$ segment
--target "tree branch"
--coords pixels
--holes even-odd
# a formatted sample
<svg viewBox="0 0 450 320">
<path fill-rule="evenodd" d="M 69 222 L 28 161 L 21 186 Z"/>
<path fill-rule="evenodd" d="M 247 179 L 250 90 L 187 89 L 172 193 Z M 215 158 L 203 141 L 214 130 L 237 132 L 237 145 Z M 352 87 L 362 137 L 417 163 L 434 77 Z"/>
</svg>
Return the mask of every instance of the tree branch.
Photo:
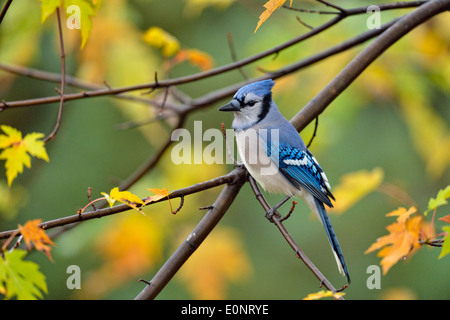
<svg viewBox="0 0 450 320">
<path fill-rule="evenodd" d="M 0 13 L 0 24 L 1 24 L 12 2 L 12 0 L 7 0 L 5 4 L 5 5 Z"/>
<path fill-rule="evenodd" d="M 54 82 L 61 83 L 61 74 L 15 65 L 6 64 L 0 63 L 0 69 L 6 72 L 31 78 L 50 82 Z M 66 78 L 65 80 L 66 86 L 70 86 L 78 88 L 84 90 L 101 90 L 105 88 L 105 86 L 84 81 L 72 76 L 68 76 L 66 73 Z M 154 106 L 160 108 L 161 104 L 154 100 L 124 93 L 120 94 L 114 95 L 115 98 L 141 103 Z M 174 109 L 174 111 L 178 111 L 176 109 L 172 104 L 166 103 L 165 106 L 166 109 Z"/>
<path fill-rule="evenodd" d="M 350 62 L 322 91 L 291 119 L 291 123 L 300 131 L 328 107 L 331 102 L 341 93 L 382 53 L 405 34 L 431 17 L 450 8 L 450 0 L 433 0 L 428 2 L 414 1 L 416 5 L 422 4 L 418 9 L 403 17 L 384 25 L 382 29 L 371 30 L 322 52 L 278 70 L 251 80 L 255 81 L 270 78 L 279 78 L 340 52 L 346 50 L 375 36 L 381 35 Z M 184 263 L 204 240 L 226 212 L 245 182 L 246 169 L 237 168 L 227 175 L 174 191 L 170 194 L 171 198 L 182 197 L 220 185 L 226 184 L 212 207 L 189 236 L 158 272 L 148 286 L 138 295 L 135 299 L 153 299 L 160 292 Z M 343 9 L 334 5 L 338 10 L 335 17 L 319 27 L 313 29 L 307 33 L 273 48 L 255 55 L 212 70 L 174 79 L 162 80 L 144 84 L 113 89 L 109 88 L 96 89 L 72 94 L 64 94 L 65 71 L 61 73 L 61 96 L 0 103 L 0 110 L 10 108 L 42 104 L 52 102 L 60 102 L 57 124 L 54 129 L 55 135 L 58 130 L 64 101 L 98 96 L 115 95 L 131 91 L 146 89 L 166 88 L 203 79 L 237 69 L 282 50 L 322 32 L 348 16 L 352 9 Z M 54 228 L 130 210 L 128 205 L 119 205 L 114 207 L 90 211 L 45 222 L 40 225 L 45 229 Z M 185 109 L 176 111 L 179 118 L 178 126 L 182 126 L 185 117 L 188 113 L 211 104 L 234 93 L 243 84 L 236 84 L 182 104 Z M 304 254 L 275 215 L 273 219 L 278 228 L 297 255 L 328 289 L 335 292 L 336 290 Z M 123 186 L 132 184 L 154 167 L 171 142 L 168 142 L 125 182 Z M 266 212 L 270 207 L 262 195 L 253 179 L 250 178 L 252 189 Z M 17 230 L 0 232 L 0 239 L 5 239 L 14 234 L 19 235 Z M 63 71 L 64 48 L 61 34 L 60 39 Z M 352 14 L 362 13 L 360 8 L 355 8 Z M 58 10 L 59 29 L 61 33 L 60 19 Z M 328 5 L 327 1 L 318 1 Z M 156 202 L 168 200 L 162 199 Z"/>
<path fill-rule="evenodd" d="M 311 261 L 307 256 L 300 248 L 295 241 L 290 235 L 282 223 L 279 213 L 276 212 L 272 217 L 272 221 L 277 227 L 287 242 L 294 251 L 296 255 L 313 273 L 320 282 L 320 284 L 325 286 L 329 290 L 333 292 L 338 292 L 334 287 L 329 281 Z M 264 196 L 262 194 L 255 180 L 250 175 L 249 179 L 250 185 L 257 199 L 265 211 L 268 212 L 271 208 Z"/>
<path fill-rule="evenodd" d="M 121 204 L 116 206 L 84 212 L 80 214 L 76 214 L 65 217 L 47 221 L 40 224 L 40 227 L 46 230 L 71 224 L 98 218 L 115 214 L 130 210 L 132 210 L 132 208 L 125 204 Z M 239 178 L 241 173 L 235 170 L 226 175 L 222 176 L 174 191 L 169 194 L 171 199 L 189 195 L 228 183 L 230 183 Z M 8 238 L 13 234 L 17 232 L 16 236 L 20 235 L 19 229 L 14 229 L 12 230 L 0 232 L 0 239 L 4 239 Z M 147 204 L 148 206 L 159 202 L 168 201 L 167 197 Z"/>
<path fill-rule="evenodd" d="M 58 25 L 58 31 L 60 47 L 61 67 L 61 82 L 60 97 L 60 101 L 57 118 L 55 126 L 53 130 L 43 141 L 45 144 L 49 141 L 54 139 L 59 129 L 61 122 L 63 108 L 65 96 L 65 82 L 66 78 L 65 75 L 66 71 L 65 60 L 65 54 L 63 36 L 61 22 L 60 11 L 59 6 L 56 10 L 56 13 Z"/>
<path fill-rule="evenodd" d="M 136 296 L 135 300 L 147 300 L 154 299 L 201 244 L 224 215 L 236 197 L 246 180 L 246 170 L 241 168 L 237 168 L 232 171 L 236 178 L 230 183 L 225 185 L 222 191 L 212 206 L 204 217 L 195 228 L 161 268 L 145 288 Z"/>
<path fill-rule="evenodd" d="M 65 101 L 87 98 L 118 94 L 126 92 L 148 89 L 155 89 L 179 85 L 203 79 L 237 69 L 244 66 L 290 47 L 326 30 L 343 19 L 343 16 L 337 16 L 320 26 L 302 35 L 270 49 L 255 55 L 227 65 L 199 73 L 172 79 L 154 81 L 154 82 L 136 85 L 116 88 L 114 89 L 110 88 L 79 92 L 81 93 L 65 94 Z M 9 102 L 5 101 L 0 102 L 0 112 L 10 108 L 23 107 L 58 102 L 61 96 L 48 97 Z"/>
<path fill-rule="evenodd" d="M 430 18 L 442 12 L 450 9 L 450 0 L 432 0 L 422 5 L 415 10 L 401 18 L 397 21 L 361 52 L 323 89 L 311 100 L 291 119 L 291 123 L 300 131 L 305 128 L 307 124 L 324 111 L 326 107 L 348 87 L 367 67 L 389 47 L 410 31 Z"/>
<path fill-rule="evenodd" d="M 323 51 L 287 66 L 278 70 L 268 72 L 267 74 L 259 77 L 252 78 L 249 82 L 254 82 L 271 78 L 272 79 L 277 79 L 307 67 L 334 55 L 345 51 L 365 42 L 377 36 L 389 28 L 396 20 L 394 20 L 381 26 L 380 29 L 373 29 L 359 35 Z M 233 95 L 242 86 L 247 82 L 241 82 L 209 93 L 192 101 L 188 110 L 184 110 L 184 113 L 210 106 L 213 103 Z"/>
</svg>

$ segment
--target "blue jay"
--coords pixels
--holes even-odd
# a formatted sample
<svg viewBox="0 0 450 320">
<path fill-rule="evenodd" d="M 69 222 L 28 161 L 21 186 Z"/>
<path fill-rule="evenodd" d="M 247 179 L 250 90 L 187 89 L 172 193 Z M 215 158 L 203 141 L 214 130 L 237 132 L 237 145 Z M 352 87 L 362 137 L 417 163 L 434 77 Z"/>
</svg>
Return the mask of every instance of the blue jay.
<svg viewBox="0 0 450 320">
<path fill-rule="evenodd" d="M 324 206 L 333 207 L 330 199 L 336 200 L 330 190 L 330 186 L 325 174 L 315 158 L 309 151 L 295 128 L 282 116 L 272 98 L 271 90 L 275 82 L 269 79 L 253 83 L 240 88 L 229 103 L 219 108 L 219 111 L 232 111 L 234 115 L 233 127 L 235 134 L 239 155 L 251 176 L 268 192 L 285 194 L 289 196 L 301 196 L 310 209 L 318 216 L 324 227 L 340 272 L 350 284 L 350 279 L 341 249 Z"/>
</svg>

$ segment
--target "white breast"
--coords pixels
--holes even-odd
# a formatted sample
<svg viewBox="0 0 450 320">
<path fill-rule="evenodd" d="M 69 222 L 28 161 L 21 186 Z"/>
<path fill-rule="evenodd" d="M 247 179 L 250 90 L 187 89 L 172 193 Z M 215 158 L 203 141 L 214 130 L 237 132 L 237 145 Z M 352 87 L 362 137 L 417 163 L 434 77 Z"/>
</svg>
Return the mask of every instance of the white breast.
<svg viewBox="0 0 450 320">
<path fill-rule="evenodd" d="M 265 143 L 261 140 L 257 134 L 250 129 L 245 131 L 239 130 L 236 131 L 236 139 L 239 155 L 242 161 L 251 175 L 267 192 L 284 194 L 292 196 L 303 196 L 303 190 L 295 187 L 280 173 L 276 164 L 267 156 Z"/>
</svg>

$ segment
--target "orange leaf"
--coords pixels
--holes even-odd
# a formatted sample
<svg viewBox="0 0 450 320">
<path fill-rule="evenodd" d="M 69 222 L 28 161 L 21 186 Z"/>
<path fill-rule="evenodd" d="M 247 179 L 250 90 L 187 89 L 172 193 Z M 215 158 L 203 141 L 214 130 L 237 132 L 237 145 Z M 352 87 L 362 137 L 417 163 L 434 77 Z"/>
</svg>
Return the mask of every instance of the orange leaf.
<svg viewBox="0 0 450 320">
<path fill-rule="evenodd" d="M 204 52 L 197 49 L 184 49 L 180 50 L 173 60 L 173 64 L 175 65 L 184 61 L 187 61 L 194 66 L 197 66 L 200 70 L 205 71 L 213 68 L 213 58 L 208 54 Z"/>
<path fill-rule="evenodd" d="M 179 210 L 173 211 L 171 203 L 169 196 L 170 194 L 167 190 L 166 188 L 161 189 L 153 188 L 148 188 L 148 190 L 154 193 L 156 195 L 147 197 L 145 201 L 145 205 L 152 202 L 157 201 L 165 197 L 167 197 L 167 198 L 169 202 L 170 209 L 173 214 L 176 214 L 178 211 Z"/>
<path fill-rule="evenodd" d="M 423 221 L 422 216 L 415 216 L 411 218 L 410 215 L 416 212 L 416 207 L 412 207 L 408 210 L 399 207 L 399 209 L 387 214 L 386 216 L 398 216 L 397 221 L 386 227 L 389 232 L 388 235 L 381 237 L 366 250 L 365 254 L 381 249 L 377 255 L 382 258 L 381 263 L 383 270 L 383 274 L 386 274 L 391 267 L 401 259 L 408 255 L 416 249 L 420 247 L 419 240 L 419 233 L 421 229 Z"/>
<path fill-rule="evenodd" d="M 41 219 L 31 220 L 26 222 L 24 226 L 19 225 L 19 229 L 22 235 L 29 250 L 31 250 L 31 244 L 32 242 L 36 249 L 43 252 L 52 262 L 53 260 L 50 253 L 51 247 L 48 245 L 54 245 L 54 243 L 48 236 L 45 232 L 39 225 L 42 221 Z"/>
<path fill-rule="evenodd" d="M 443 221 L 447 223 L 450 223 L 450 214 L 441 218 L 438 219 L 441 221 Z"/>
<path fill-rule="evenodd" d="M 263 6 L 267 9 L 260 15 L 259 20 L 257 26 L 254 32 L 255 32 L 255 34 L 258 29 L 262 24 L 264 22 L 268 19 L 273 12 L 283 5 L 286 1 L 287 0 L 268 0 Z M 292 5 L 292 0 L 290 0 L 290 5 Z"/>
<path fill-rule="evenodd" d="M 170 193 L 168 192 L 166 188 L 161 189 L 153 188 L 149 188 L 147 189 L 155 194 L 154 196 L 150 196 L 145 200 L 145 204 L 147 204 L 151 202 L 157 201 L 165 197 L 169 198 Z"/>
<path fill-rule="evenodd" d="M 409 216 L 414 213 L 418 211 L 417 210 L 413 205 L 410 209 L 406 210 L 405 208 L 401 207 L 397 210 L 395 210 L 385 215 L 388 216 L 398 216 L 397 221 L 400 223 L 405 223 Z"/>
</svg>

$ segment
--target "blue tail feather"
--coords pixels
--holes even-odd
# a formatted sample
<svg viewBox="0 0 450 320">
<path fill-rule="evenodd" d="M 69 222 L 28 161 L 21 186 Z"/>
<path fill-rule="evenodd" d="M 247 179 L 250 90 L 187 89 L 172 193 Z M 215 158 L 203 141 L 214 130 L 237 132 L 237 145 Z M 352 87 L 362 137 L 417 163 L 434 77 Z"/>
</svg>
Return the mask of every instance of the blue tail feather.
<svg viewBox="0 0 450 320">
<path fill-rule="evenodd" d="M 315 198 L 315 202 L 323 225 L 325 229 L 328 239 L 336 258 L 338 265 L 339 269 L 345 276 L 347 280 L 348 284 L 350 284 L 350 279 L 348 271 L 345 263 L 343 254 L 337 238 L 330 221 L 328 215 L 326 211 L 323 203 L 319 200 Z"/>
</svg>

